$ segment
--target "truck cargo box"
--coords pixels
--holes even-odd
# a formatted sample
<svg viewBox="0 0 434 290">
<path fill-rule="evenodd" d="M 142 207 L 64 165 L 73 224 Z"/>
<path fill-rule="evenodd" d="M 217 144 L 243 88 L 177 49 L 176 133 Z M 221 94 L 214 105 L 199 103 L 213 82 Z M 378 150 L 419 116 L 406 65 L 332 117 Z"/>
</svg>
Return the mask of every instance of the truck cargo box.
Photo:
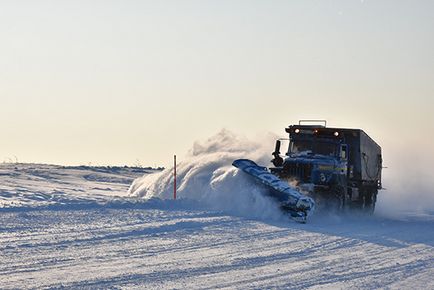
<svg viewBox="0 0 434 290">
<path fill-rule="evenodd" d="M 350 170 L 349 176 L 351 181 L 357 181 L 365 183 L 379 183 L 378 188 L 380 186 L 382 162 L 381 147 L 362 130 L 358 129 L 335 129 L 344 133 L 344 142 L 348 143 L 349 155 L 348 157 Z"/>
</svg>

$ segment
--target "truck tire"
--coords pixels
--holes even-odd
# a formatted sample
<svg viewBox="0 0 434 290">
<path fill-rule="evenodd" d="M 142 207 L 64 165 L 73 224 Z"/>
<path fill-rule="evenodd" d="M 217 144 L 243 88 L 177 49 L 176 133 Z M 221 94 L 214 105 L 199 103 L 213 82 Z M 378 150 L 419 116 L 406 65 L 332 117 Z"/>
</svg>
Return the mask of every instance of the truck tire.
<svg viewBox="0 0 434 290">
<path fill-rule="evenodd" d="M 331 205 L 332 209 L 333 210 L 339 213 L 344 212 L 346 204 L 346 191 L 344 187 L 340 186 L 336 186 L 332 188 L 329 204 Z"/>
<path fill-rule="evenodd" d="M 370 191 L 365 194 L 364 197 L 363 209 L 365 213 L 372 215 L 374 213 L 377 196 L 377 191 Z"/>
</svg>

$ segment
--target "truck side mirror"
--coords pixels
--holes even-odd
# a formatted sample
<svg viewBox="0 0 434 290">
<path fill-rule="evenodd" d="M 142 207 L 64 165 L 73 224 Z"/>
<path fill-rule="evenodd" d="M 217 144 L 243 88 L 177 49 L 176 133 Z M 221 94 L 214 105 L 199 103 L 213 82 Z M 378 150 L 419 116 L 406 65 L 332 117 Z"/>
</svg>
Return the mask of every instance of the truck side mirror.
<svg viewBox="0 0 434 290">
<path fill-rule="evenodd" d="M 347 160 L 348 156 L 348 148 L 347 144 L 341 144 L 340 147 L 340 158 L 344 160 Z"/>
</svg>

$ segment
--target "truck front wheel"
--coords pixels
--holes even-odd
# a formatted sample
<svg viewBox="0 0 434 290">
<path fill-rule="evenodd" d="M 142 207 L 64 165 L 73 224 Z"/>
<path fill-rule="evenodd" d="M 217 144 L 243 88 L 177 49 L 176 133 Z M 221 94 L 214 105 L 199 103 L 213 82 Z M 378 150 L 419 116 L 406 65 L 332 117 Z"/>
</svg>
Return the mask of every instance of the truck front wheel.
<svg viewBox="0 0 434 290">
<path fill-rule="evenodd" d="M 331 206 L 336 212 L 340 212 L 344 211 L 346 202 L 345 196 L 346 198 L 346 193 L 344 187 L 340 186 L 334 186 L 336 187 L 332 188 L 331 194 L 330 198 L 331 198 L 330 202 Z"/>
</svg>

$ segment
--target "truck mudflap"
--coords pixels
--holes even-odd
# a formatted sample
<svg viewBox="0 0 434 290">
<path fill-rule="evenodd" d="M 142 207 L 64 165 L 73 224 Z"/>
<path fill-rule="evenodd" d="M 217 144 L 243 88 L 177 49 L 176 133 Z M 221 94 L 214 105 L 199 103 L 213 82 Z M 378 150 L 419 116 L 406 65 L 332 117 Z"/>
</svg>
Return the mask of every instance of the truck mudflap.
<svg viewBox="0 0 434 290">
<path fill-rule="evenodd" d="M 280 204 L 281 209 L 290 214 L 292 218 L 299 222 L 306 222 L 307 217 L 313 213 L 315 207 L 315 203 L 313 199 L 301 193 L 294 188 L 293 188 L 286 182 L 281 180 L 276 176 L 269 172 L 267 168 L 258 165 L 253 161 L 246 159 L 238 159 L 231 164 L 254 178 L 269 189 L 268 194 L 270 196 L 277 200 Z"/>
</svg>

